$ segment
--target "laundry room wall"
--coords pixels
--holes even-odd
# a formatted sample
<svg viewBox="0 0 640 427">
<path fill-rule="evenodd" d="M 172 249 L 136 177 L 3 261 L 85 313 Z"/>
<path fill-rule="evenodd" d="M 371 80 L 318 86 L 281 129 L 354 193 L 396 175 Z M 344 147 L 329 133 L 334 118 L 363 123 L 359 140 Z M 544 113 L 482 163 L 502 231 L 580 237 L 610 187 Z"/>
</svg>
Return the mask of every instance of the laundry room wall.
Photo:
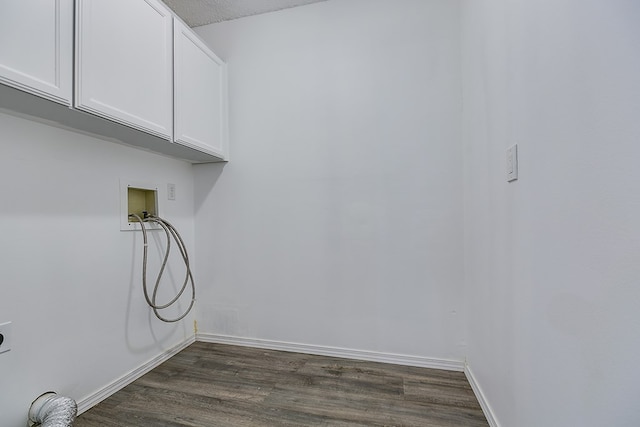
<svg viewBox="0 0 640 427">
<path fill-rule="evenodd" d="M 447 0 L 408 0 L 397 2 L 378 0 L 344 0 L 327 2 L 196 28 L 198 32 L 229 65 L 231 160 L 227 165 L 196 165 L 196 247 L 200 281 L 207 281 L 199 298 L 200 332 L 218 336 L 377 352 L 462 361 L 465 354 L 463 291 L 461 114 L 459 2 Z"/>
<path fill-rule="evenodd" d="M 640 426 L 640 372 L 635 366 L 640 355 L 640 170 L 637 165 L 640 153 L 640 4 L 636 1 L 471 0 L 463 2 L 463 53 L 465 177 L 465 266 L 469 321 L 468 363 L 498 424 L 505 427 Z M 506 148 L 518 143 L 519 179 L 508 184 L 506 177 Z"/>
<path fill-rule="evenodd" d="M 193 316 L 178 324 L 164 324 L 157 320 L 146 306 L 140 282 L 142 245 L 140 232 L 120 232 L 120 178 L 159 185 L 161 213 L 175 225 L 193 251 L 193 176 L 190 164 L 7 114 L 0 113 L 0 237 L 0 323 L 12 321 L 12 350 L 0 355 L 0 425 L 8 427 L 24 427 L 29 406 L 41 393 L 52 390 L 81 401 L 193 335 Z M 157 266 L 159 235 L 153 231 L 151 242 L 152 268 Z M 176 201 L 166 201 L 166 183 L 176 183 Z M 181 278 L 177 265 L 170 271 L 174 279 Z"/>
</svg>

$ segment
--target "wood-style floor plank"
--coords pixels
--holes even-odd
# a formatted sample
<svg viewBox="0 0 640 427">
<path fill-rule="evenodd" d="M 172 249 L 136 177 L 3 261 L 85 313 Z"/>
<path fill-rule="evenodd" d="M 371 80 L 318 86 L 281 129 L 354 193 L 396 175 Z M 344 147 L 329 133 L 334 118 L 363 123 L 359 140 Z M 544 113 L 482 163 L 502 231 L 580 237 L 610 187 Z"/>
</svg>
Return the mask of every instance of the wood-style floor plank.
<svg viewBox="0 0 640 427">
<path fill-rule="evenodd" d="M 487 421 L 463 373 L 319 356 L 218 344 L 194 343 L 171 359 L 80 416 L 74 425 L 78 427 L 188 427 L 324 426 L 347 427 L 361 426 L 446 427 L 488 427 Z"/>
</svg>

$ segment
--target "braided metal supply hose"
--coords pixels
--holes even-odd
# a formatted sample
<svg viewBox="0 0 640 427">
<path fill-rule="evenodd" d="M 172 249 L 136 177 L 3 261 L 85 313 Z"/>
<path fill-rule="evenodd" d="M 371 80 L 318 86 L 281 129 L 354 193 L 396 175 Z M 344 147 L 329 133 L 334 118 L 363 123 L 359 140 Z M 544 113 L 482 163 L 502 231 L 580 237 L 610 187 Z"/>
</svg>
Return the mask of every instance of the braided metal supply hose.
<svg viewBox="0 0 640 427">
<path fill-rule="evenodd" d="M 156 216 L 147 214 L 142 218 L 136 214 L 130 214 L 130 216 L 135 218 L 140 224 L 144 242 L 143 251 L 143 261 L 142 282 L 144 294 L 147 303 L 152 309 L 157 318 L 165 322 L 176 322 L 184 318 L 191 310 L 195 302 L 195 286 L 190 266 L 187 250 L 182 238 L 176 229 L 167 221 Z M 170 252 L 172 238 L 176 243 L 186 268 L 185 278 L 182 287 L 172 300 L 165 304 L 158 304 L 156 300 L 161 279 L 167 264 Z M 164 230 L 167 240 L 167 246 L 161 267 L 157 276 L 153 290 L 150 297 L 148 292 L 147 279 L 148 239 L 145 223 L 154 223 L 160 226 Z M 183 294 L 190 282 L 192 296 L 190 304 L 186 311 L 176 318 L 168 318 L 160 314 L 159 310 L 165 309 L 176 303 Z"/>
</svg>

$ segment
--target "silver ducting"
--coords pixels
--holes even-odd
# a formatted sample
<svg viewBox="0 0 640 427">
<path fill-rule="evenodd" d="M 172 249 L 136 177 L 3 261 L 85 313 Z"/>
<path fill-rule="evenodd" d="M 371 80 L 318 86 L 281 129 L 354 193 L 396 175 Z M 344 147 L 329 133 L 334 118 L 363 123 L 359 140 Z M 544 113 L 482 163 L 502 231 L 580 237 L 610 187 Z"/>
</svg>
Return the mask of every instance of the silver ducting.
<svg viewBox="0 0 640 427">
<path fill-rule="evenodd" d="M 59 396 L 54 392 L 47 392 L 37 398 L 32 404 L 29 410 L 29 426 L 52 427 L 72 427 L 77 414 L 77 405 L 75 401 L 68 397 Z"/>
</svg>

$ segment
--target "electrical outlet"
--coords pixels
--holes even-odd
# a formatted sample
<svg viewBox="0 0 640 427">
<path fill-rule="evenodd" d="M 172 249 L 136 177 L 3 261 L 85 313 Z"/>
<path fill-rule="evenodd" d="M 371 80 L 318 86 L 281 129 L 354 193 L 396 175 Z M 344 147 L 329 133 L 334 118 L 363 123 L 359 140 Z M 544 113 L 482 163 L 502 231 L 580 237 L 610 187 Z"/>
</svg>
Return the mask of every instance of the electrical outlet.
<svg viewBox="0 0 640 427">
<path fill-rule="evenodd" d="M 167 195 L 168 200 L 176 200 L 176 188 L 175 184 L 169 183 L 167 185 Z"/>
<path fill-rule="evenodd" d="M 11 336 L 12 322 L 7 322 L 0 324 L 0 354 L 11 350 Z"/>
</svg>

